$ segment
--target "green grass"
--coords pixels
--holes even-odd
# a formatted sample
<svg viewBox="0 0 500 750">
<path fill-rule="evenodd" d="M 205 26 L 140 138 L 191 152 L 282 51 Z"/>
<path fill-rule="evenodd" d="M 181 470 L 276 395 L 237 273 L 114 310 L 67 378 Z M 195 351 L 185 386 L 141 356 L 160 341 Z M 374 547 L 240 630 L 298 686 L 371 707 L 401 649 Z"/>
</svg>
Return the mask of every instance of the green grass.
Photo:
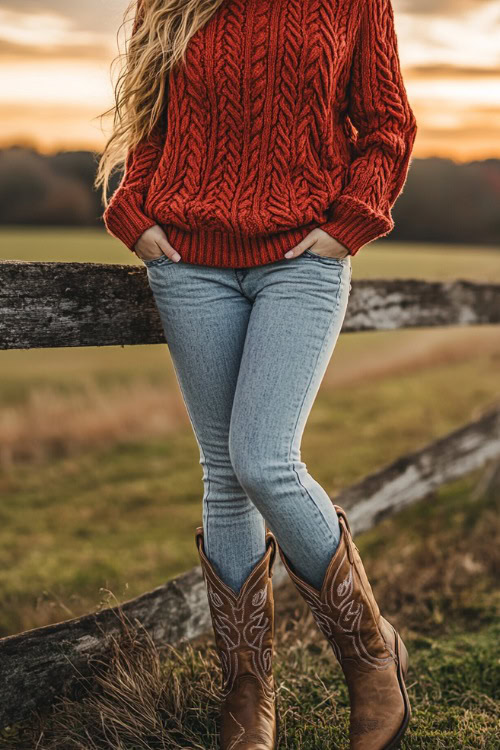
<svg viewBox="0 0 500 750">
<path fill-rule="evenodd" d="M 382 613 L 400 630 L 411 656 L 407 685 L 413 712 L 410 726 L 401 745 L 403 750 L 496 750 L 500 744 L 498 688 L 500 684 L 499 624 L 500 593 L 495 577 L 499 561 L 500 521 L 498 511 L 498 487 L 477 497 L 475 492 L 483 472 L 479 471 L 450 484 L 356 539 Z M 216 748 L 220 671 L 212 633 L 160 652 L 139 632 L 131 631 L 113 645 L 110 671 L 99 667 L 100 683 L 81 702 L 63 698 L 50 713 L 33 722 L 4 732 L 5 748 L 29 748 L 36 738 L 40 750 L 147 750 Z M 276 656 L 274 668 L 278 689 L 282 734 L 280 750 L 338 750 L 347 746 L 348 696 L 342 674 L 325 639 L 321 636 L 307 607 L 290 582 L 276 590 Z"/>
<path fill-rule="evenodd" d="M 17 227 L 6 227 L 1 230 L 2 245 L 1 259 L 52 262 L 63 262 L 134 263 L 142 265 L 136 255 L 130 251 L 121 243 L 99 228 L 63 228 L 39 227 L 35 226 L 31 228 Z"/>
</svg>

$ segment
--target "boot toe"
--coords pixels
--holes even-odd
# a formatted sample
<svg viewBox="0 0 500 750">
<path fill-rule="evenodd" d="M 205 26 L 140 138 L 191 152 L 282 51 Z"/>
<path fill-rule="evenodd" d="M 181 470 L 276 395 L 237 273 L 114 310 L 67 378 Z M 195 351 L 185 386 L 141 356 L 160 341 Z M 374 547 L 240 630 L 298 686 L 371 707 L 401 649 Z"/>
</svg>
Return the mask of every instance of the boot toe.
<svg viewBox="0 0 500 750">
<path fill-rule="evenodd" d="M 239 732 L 235 732 L 232 736 L 224 738 L 222 746 L 228 750 L 275 750 L 276 746 L 276 738 L 273 732 L 249 731 L 243 730 Z"/>
<path fill-rule="evenodd" d="M 398 723 L 394 722 L 387 723 L 387 720 L 371 717 L 361 717 L 351 722 L 350 731 L 350 750 L 386 750 L 394 746 L 401 735 L 401 730 L 403 722 L 403 716 Z"/>
<path fill-rule="evenodd" d="M 274 740 L 258 735 L 250 734 L 242 738 L 233 745 L 227 748 L 230 750 L 275 750 L 276 745 Z"/>
<path fill-rule="evenodd" d="M 355 686 L 350 685 L 352 705 L 350 724 L 350 750 L 387 750 L 394 747 L 403 734 L 409 720 L 409 708 L 400 687 L 395 669 L 389 669 L 379 673 L 375 672 L 358 679 Z"/>
</svg>

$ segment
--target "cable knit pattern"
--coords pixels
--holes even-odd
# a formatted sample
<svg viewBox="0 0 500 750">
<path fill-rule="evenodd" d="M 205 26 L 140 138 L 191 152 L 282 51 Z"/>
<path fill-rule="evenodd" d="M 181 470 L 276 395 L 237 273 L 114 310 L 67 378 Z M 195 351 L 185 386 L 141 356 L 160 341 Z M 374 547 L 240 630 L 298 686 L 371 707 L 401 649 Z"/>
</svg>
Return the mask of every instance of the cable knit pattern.
<svg viewBox="0 0 500 750">
<path fill-rule="evenodd" d="M 205 26 L 192 37 L 187 48 L 186 63 L 170 73 L 165 117 L 148 139 L 128 154 L 124 175 L 103 216 L 107 229 L 132 251 L 141 233 L 156 223 L 162 226 L 169 241 L 185 262 L 228 267 L 249 267 L 279 260 L 314 228 L 319 226 L 355 254 L 365 244 L 390 232 L 394 226 L 391 210 L 406 181 L 417 125 L 402 79 L 391 0 L 229 0 L 221 5 Z"/>
</svg>

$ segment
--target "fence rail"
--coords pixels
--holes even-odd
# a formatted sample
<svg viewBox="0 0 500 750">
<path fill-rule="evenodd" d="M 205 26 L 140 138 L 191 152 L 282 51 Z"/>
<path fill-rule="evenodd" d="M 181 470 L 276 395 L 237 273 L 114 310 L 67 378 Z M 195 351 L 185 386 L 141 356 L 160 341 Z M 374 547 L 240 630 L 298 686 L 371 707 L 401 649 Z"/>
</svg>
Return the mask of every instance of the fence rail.
<svg viewBox="0 0 500 750">
<path fill-rule="evenodd" d="M 153 344 L 165 342 L 164 333 L 143 266 L 83 263 L 0 261 L 0 349 Z M 362 280 L 352 281 L 352 289 L 342 332 L 347 332 L 433 326 L 491 324 L 500 324 L 500 284 L 467 281 L 433 282 L 412 279 Z"/>
</svg>

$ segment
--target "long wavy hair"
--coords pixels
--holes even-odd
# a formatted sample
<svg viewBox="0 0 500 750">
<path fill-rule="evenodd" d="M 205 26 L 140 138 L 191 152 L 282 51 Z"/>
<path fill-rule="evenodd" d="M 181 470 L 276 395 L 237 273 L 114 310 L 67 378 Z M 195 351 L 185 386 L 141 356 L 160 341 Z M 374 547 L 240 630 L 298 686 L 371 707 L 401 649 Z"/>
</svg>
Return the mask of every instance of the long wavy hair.
<svg viewBox="0 0 500 750">
<path fill-rule="evenodd" d="M 111 67 L 118 63 L 120 70 L 114 89 L 114 105 L 99 116 L 113 115 L 112 132 L 101 154 L 98 164 L 94 185 L 97 190 L 102 184 L 102 195 L 104 206 L 108 205 L 108 188 L 111 174 L 125 165 L 128 155 L 143 139 L 147 139 L 163 115 L 166 103 L 168 75 L 171 69 L 185 61 L 186 48 L 190 39 L 211 17 L 224 0 L 132 0 L 127 7 L 117 33 L 133 18 L 132 32 L 125 44 L 125 51 L 119 53 L 111 63 Z"/>
</svg>

